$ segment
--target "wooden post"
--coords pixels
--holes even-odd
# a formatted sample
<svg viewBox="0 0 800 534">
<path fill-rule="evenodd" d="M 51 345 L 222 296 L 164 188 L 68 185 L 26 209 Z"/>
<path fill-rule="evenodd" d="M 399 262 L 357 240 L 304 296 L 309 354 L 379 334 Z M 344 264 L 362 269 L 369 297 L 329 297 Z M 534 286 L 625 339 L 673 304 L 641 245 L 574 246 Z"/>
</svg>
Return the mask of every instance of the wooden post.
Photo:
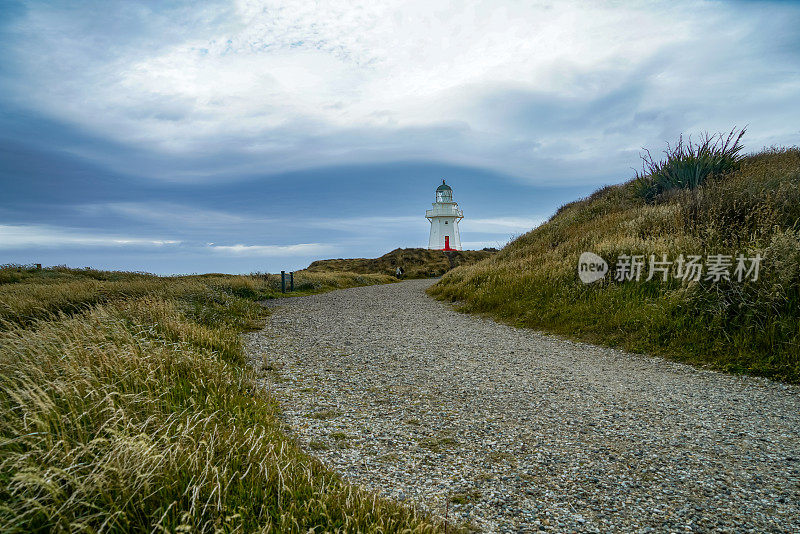
<svg viewBox="0 0 800 534">
<path fill-rule="evenodd" d="M 284 293 L 286 292 L 285 275 L 286 273 L 282 269 L 281 274 L 281 292 Z"/>
<path fill-rule="evenodd" d="M 294 290 L 294 283 L 293 272 L 290 272 L 290 292 L 293 292 Z"/>
</svg>

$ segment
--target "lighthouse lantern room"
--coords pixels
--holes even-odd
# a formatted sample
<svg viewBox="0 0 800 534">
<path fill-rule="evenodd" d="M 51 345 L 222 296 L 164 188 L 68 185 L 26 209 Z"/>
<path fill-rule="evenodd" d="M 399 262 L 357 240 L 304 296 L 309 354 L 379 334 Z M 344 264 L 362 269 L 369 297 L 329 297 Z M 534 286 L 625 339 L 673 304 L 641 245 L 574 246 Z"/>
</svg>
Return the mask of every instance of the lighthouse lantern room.
<svg viewBox="0 0 800 534">
<path fill-rule="evenodd" d="M 453 201 L 453 193 L 451 187 L 443 181 L 436 191 L 436 202 L 432 203 L 433 209 L 426 210 L 426 217 L 431 223 L 430 235 L 428 249 L 453 251 L 462 249 L 458 224 L 463 217 L 463 213 L 458 207 L 457 203 Z"/>
</svg>

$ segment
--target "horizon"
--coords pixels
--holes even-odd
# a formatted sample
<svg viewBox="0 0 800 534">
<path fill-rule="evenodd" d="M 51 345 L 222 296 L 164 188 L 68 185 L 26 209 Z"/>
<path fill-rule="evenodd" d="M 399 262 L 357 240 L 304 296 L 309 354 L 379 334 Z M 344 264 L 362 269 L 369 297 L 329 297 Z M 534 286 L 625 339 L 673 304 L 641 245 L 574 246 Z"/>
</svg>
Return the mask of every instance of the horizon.
<svg viewBox="0 0 800 534">
<path fill-rule="evenodd" d="M 460 225 L 464 249 L 497 248 L 545 221 L 561 206 L 607 185 L 631 180 L 644 148 L 656 154 L 679 137 L 748 126 L 744 151 L 800 144 L 800 71 L 800 4 L 793 2 L 635 2 L 612 6 L 578 1 L 527 5 L 407 3 L 307 7 L 303 2 L 242 1 L 135 5 L 124 2 L 10 2 L 0 17 L 0 120 L 3 124 L 0 163 L 0 263 L 60 265 L 169 274 L 297 271 L 317 259 L 379 256 L 397 248 L 426 248 L 429 224 L 424 216 L 442 179 L 447 180 L 465 217 Z"/>
</svg>

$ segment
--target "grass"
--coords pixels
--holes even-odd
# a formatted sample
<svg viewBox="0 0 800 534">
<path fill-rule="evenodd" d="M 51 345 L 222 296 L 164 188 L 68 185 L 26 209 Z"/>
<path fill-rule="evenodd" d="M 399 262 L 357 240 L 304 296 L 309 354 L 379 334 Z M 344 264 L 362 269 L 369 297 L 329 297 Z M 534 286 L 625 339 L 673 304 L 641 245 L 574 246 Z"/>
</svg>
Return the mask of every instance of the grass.
<svg viewBox="0 0 800 534">
<path fill-rule="evenodd" d="M 353 259 L 332 259 L 314 261 L 306 271 L 315 273 L 336 272 L 349 272 L 394 275 L 397 267 L 402 266 L 405 271 L 405 278 L 426 278 L 440 276 L 454 267 L 473 264 L 492 255 L 496 251 L 492 249 L 473 251 L 444 252 L 439 250 L 431 250 L 420 248 L 412 248 L 404 249 L 398 248 L 376 259 L 357 258 Z"/>
<path fill-rule="evenodd" d="M 334 442 L 336 447 L 341 449 L 350 447 L 349 441 L 351 437 L 347 434 L 341 431 L 332 432 L 329 436 Z"/>
<path fill-rule="evenodd" d="M 467 491 L 454 493 L 449 497 L 449 501 L 454 504 L 465 505 L 474 503 L 478 501 L 482 496 L 480 491 L 476 489 L 472 489 Z"/>
<path fill-rule="evenodd" d="M 0 270 L 3 319 L 0 328 L 0 532 L 58 531 L 125 532 L 185 531 L 344 532 L 436 532 L 442 528 L 411 507 L 383 499 L 345 482 L 303 451 L 282 431 L 276 400 L 264 391 L 246 363 L 239 333 L 260 326 L 265 310 L 253 300 L 268 293 L 259 277 L 184 277 L 167 279 L 132 273 L 107 273 L 61 270 L 23 272 L 13 267 Z"/>
<path fill-rule="evenodd" d="M 488 457 L 492 462 L 499 463 L 504 462 L 512 464 L 516 464 L 516 457 L 511 453 L 506 452 L 502 451 L 494 451 L 489 453 Z"/>
<path fill-rule="evenodd" d="M 459 445 L 458 441 L 453 437 L 445 435 L 439 435 L 441 436 L 436 436 L 424 438 L 419 441 L 419 445 L 432 451 L 433 452 L 440 452 L 443 450 L 451 449 Z"/>
<path fill-rule="evenodd" d="M 735 166 L 720 174 L 713 172 L 692 185 L 663 186 L 657 195 L 642 195 L 641 176 L 623 184 L 605 187 L 589 197 L 563 206 L 549 221 L 512 242 L 495 255 L 479 263 L 452 270 L 428 291 L 438 298 L 458 302 L 461 310 L 488 314 L 512 324 L 553 332 L 567 337 L 647 353 L 663 355 L 684 362 L 735 373 L 744 373 L 800 383 L 800 148 L 774 148 L 735 159 Z M 578 257 L 586 250 L 601 255 L 612 268 L 623 254 L 676 258 L 680 255 L 732 254 L 762 255 L 762 267 L 758 281 L 687 281 L 678 279 L 619 282 L 609 278 L 586 286 L 577 277 Z M 653 167 L 653 172 L 683 166 L 685 156 L 700 157 L 707 150 L 738 154 L 738 138 L 718 138 L 688 150 L 679 148 L 668 153 L 667 160 Z"/>
</svg>

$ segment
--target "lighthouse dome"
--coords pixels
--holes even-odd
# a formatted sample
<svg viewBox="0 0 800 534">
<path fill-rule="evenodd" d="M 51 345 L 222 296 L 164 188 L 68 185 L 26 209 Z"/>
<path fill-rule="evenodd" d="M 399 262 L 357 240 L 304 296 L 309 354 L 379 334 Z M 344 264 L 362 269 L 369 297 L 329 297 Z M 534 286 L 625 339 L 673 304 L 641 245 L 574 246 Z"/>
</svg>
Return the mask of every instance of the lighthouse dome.
<svg viewBox="0 0 800 534">
<path fill-rule="evenodd" d="M 436 202 L 453 202 L 453 191 L 442 179 L 442 185 L 436 188 Z"/>
<path fill-rule="evenodd" d="M 436 202 L 452 202 L 453 193 L 451 187 L 446 184 L 444 180 L 442 180 L 442 184 L 436 189 Z"/>
</svg>

